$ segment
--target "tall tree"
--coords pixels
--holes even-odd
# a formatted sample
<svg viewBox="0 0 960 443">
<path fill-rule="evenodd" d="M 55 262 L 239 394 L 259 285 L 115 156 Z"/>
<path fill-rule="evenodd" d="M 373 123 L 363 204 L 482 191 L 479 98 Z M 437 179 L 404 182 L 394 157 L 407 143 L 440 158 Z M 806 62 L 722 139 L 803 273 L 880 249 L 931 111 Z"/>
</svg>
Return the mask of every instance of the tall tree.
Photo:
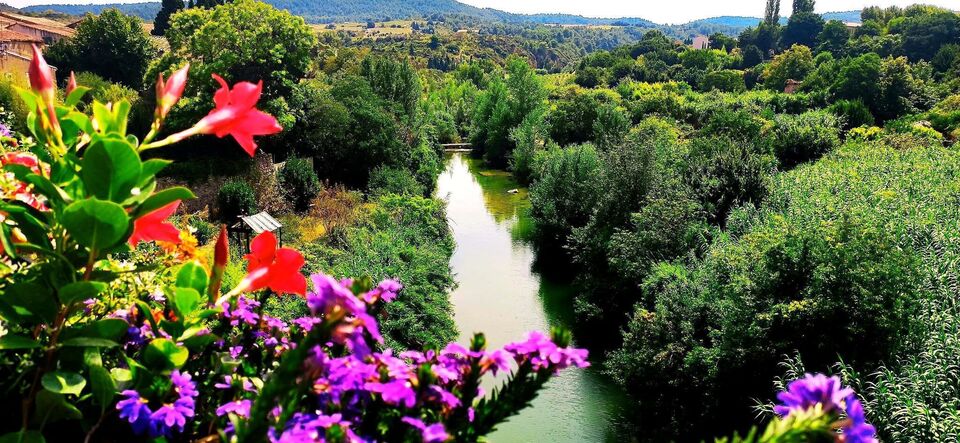
<svg viewBox="0 0 960 443">
<path fill-rule="evenodd" d="M 793 9 L 792 14 L 803 13 L 813 13 L 815 6 L 815 0 L 793 0 Z"/>
<path fill-rule="evenodd" d="M 164 35 L 169 27 L 170 16 L 183 9 L 185 7 L 183 0 L 162 0 L 160 9 L 154 21 L 154 29 L 150 32 L 154 35 L 160 36 Z"/>
<path fill-rule="evenodd" d="M 764 18 L 764 23 L 770 26 L 775 26 L 779 24 L 780 14 L 780 0 L 767 0 Z"/>
</svg>

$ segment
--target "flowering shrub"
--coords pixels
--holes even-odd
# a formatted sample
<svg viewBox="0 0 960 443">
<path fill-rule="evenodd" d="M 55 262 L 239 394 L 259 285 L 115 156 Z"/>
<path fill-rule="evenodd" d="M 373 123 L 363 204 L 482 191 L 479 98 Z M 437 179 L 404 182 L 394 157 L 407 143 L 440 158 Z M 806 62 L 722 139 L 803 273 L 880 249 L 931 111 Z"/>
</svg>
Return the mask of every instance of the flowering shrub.
<svg viewBox="0 0 960 443">
<path fill-rule="evenodd" d="M 758 435 L 756 428 L 744 438 L 734 437 L 731 442 L 756 442 L 761 443 L 790 442 L 878 443 L 875 427 L 867 423 L 864 410 L 861 402 L 851 388 L 843 386 L 838 376 L 828 377 L 822 374 L 808 374 L 803 378 L 793 381 L 787 386 L 787 390 L 778 394 L 779 403 L 774 408 L 777 417 L 769 424 L 763 434 Z M 721 439 L 717 442 L 727 442 Z"/>
<path fill-rule="evenodd" d="M 75 109 L 87 89 L 69 82 L 64 103 L 56 103 L 53 75 L 37 50 L 30 71 L 31 89 L 19 91 L 32 110 L 27 122 L 32 138 L 1 138 L 0 175 L 0 368 L 8 406 L 21 402 L 0 420 L 1 441 L 88 440 L 168 439 L 178 441 L 475 441 L 527 405 L 546 381 L 563 368 L 587 366 L 586 351 L 569 347 L 570 335 L 557 330 L 550 336 L 532 332 L 524 341 L 487 351 L 483 334 L 475 335 L 469 347 L 451 344 L 440 350 L 394 352 L 383 347 L 377 318 L 386 304 L 403 295 L 401 283 L 389 279 L 376 285 L 367 278 L 340 281 L 322 274 L 310 276 L 312 291 L 301 271 L 306 262 L 298 251 L 280 247 L 272 233 L 263 233 L 251 242 L 245 278 L 228 292 L 221 288 L 230 253 L 226 232 L 221 230 L 209 267 L 196 259 L 196 240 L 167 221 L 183 200 L 194 197 L 187 188 L 156 189 L 156 174 L 170 162 L 141 158 L 141 153 L 200 134 L 231 135 L 251 156 L 257 148 L 253 137 L 282 130 L 273 117 L 256 109 L 262 86 L 241 82 L 231 87 L 219 76 L 214 110 L 191 128 L 156 141 L 166 117 L 183 93 L 189 66 L 158 82 L 155 121 L 143 140 L 126 132 L 129 103 L 92 103 L 90 116 Z M 305 297 L 311 314 L 287 322 L 271 316 L 262 308 L 267 298 L 284 294 Z M 158 266 L 116 260 L 143 243 L 160 245 L 168 255 Z M 487 397 L 480 387 L 483 376 L 510 373 L 506 382 Z"/>
</svg>

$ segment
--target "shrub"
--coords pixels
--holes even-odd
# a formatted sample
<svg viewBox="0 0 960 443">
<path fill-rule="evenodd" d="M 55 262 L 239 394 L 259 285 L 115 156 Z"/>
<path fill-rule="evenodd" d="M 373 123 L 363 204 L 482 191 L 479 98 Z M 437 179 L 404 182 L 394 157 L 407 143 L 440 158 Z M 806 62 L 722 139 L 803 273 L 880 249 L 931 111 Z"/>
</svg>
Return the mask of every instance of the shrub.
<svg viewBox="0 0 960 443">
<path fill-rule="evenodd" d="M 382 166 L 373 170 L 370 174 L 370 179 L 367 188 L 370 194 L 377 197 L 390 194 L 404 196 L 424 196 L 425 192 L 422 186 L 407 169 L 387 167 Z"/>
<path fill-rule="evenodd" d="M 565 148 L 553 149 L 546 152 L 530 190 L 531 214 L 536 223 L 539 237 L 555 242 L 564 242 L 572 229 L 586 224 L 600 195 L 597 179 L 602 165 L 599 153 L 592 145 L 587 144 Z"/>
<path fill-rule="evenodd" d="M 293 204 L 297 211 L 304 211 L 308 209 L 310 203 L 320 190 L 321 185 L 311 163 L 304 159 L 294 157 L 287 160 L 279 172 L 279 184 L 284 191 L 287 197 Z"/>
<path fill-rule="evenodd" d="M 234 223 L 240 215 L 251 215 L 257 212 L 257 207 L 255 195 L 253 189 L 245 181 L 238 179 L 232 179 L 224 184 L 220 189 L 217 196 L 217 201 L 220 219 L 227 223 Z"/>
<path fill-rule="evenodd" d="M 869 109 L 862 100 L 836 100 L 827 110 L 839 118 L 843 128 L 846 131 L 863 126 L 873 126 L 875 120 Z"/>
<path fill-rule="evenodd" d="M 780 163 L 781 168 L 788 169 L 802 163 L 816 159 L 831 151 L 840 144 L 839 132 L 840 128 L 839 120 L 833 114 L 823 111 L 811 111 L 798 115 L 781 114 L 774 117 L 773 140 L 773 149 Z"/>
<path fill-rule="evenodd" d="M 702 80 L 701 89 L 706 91 L 715 90 L 726 92 L 743 92 L 746 88 L 743 71 L 731 70 L 720 70 L 707 73 Z"/>
</svg>

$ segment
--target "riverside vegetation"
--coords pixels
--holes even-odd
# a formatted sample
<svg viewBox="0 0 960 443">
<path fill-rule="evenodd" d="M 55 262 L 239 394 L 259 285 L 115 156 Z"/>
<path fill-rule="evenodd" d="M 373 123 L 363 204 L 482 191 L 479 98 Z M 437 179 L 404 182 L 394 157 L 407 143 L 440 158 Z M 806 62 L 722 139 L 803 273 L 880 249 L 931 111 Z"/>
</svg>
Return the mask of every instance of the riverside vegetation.
<svg viewBox="0 0 960 443">
<path fill-rule="evenodd" d="M 422 34 L 409 37 L 411 56 L 398 56 L 397 44 L 342 40 L 310 29 L 301 18 L 253 0 L 237 0 L 188 8 L 168 16 L 162 48 L 147 36 L 136 20 L 111 9 L 80 21 L 75 37 L 49 46 L 47 54 L 68 77 L 60 88 L 38 53 L 31 68 L 31 90 L 1 86 L 3 171 L 0 359 L 4 396 L 18 411 L 0 420 L 3 441 L 196 441 L 476 441 L 523 408 L 558 370 L 587 365 L 587 351 L 570 346 L 570 332 L 532 333 L 524 340 L 489 351 L 482 334 L 459 346 L 448 293 L 456 285 L 448 263 L 454 248 L 442 201 L 432 195 L 443 163 L 440 143 L 471 141 L 476 156 L 529 184 L 534 243 L 544 252 L 559 252 L 577 271 L 579 339 L 595 350 L 590 357 L 635 399 L 636 439 L 701 439 L 734 434 L 723 441 L 938 441 L 956 437 L 956 334 L 957 139 L 960 135 L 960 15 L 933 7 L 867 8 L 856 31 L 812 14 L 813 3 L 798 0 L 788 24 L 780 25 L 778 0 L 769 0 L 766 20 L 736 37 L 714 34 L 708 50 L 692 50 L 653 30 L 609 52 L 586 49 L 546 75 L 537 57 L 505 56 L 431 64 L 416 56 Z M 285 247 L 269 232 L 232 248 L 220 226 L 263 209 L 280 216 Z M 511 374 L 492 394 L 477 391 L 483 375 Z"/>
</svg>

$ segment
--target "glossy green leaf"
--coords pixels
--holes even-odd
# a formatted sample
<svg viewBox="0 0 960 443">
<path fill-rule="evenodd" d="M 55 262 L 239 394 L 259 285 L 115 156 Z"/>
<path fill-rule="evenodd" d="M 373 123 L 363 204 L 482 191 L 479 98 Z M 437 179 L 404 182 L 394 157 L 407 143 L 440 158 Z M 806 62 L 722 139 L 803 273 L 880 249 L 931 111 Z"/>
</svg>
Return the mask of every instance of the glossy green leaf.
<svg viewBox="0 0 960 443">
<path fill-rule="evenodd" d="M 99 199 L 117 202 L 122 202 L 131 196 L 131 191 L 139 184 L 142 168 L 139 156 L 133 147 L 125 139 L 110 137 L 96 137 L 89 148 L 85 151 L 82 162 L 81 176 L 88 192 Z"/>
<path fill-rule="evenodd" d="M 159 338 L 161 339 L 155 339 L 148 344 L 143 353 L 143 363 L 147 366 L 155 369 L 164 370 L 170 370 L 182 367 L 186 362 L 189 356 L 189 352 L 186 348 L 179 346 L 175 343 L 167 339 Z"/>
<path fill-rule="evenodd" d="M 44 390 L 40 390 L 36 395 L 34 420 L 38 423 L 51 423 L 63 420 L 76 420 L 82 418 L 82 413 L 73 405 L 68 403 L 64 395 Z"/>
<path fill-rule="evenodd" d="M 70 107 L 76 106 L 82 99 L 85 94 L 91 90 L 91 88 L 83 86 L 78 86 L 69 93 L 65 101 L 65 104 Z"/>
<path fill-rule="evenodd" d="M 16 335 L 6 335 L 0 338 L 0 350 L 13 350 L 32 349 L 41 347 L 40 343 L 30 338 Z"/>
<path fill-rule="evenodd" d="M 21 281 L 7 287 L 3 295 L 3 301 L 9 304 L 21 314 L 31 313 L 41 320 L 51 324 L 55 319 L 58 306 L 52 292 L 46 285 L 33 281 Z"/>
<path fill-rule="evenodd" d="M 144 186 L 149 181 L 155 178 L 158 173 L 167 166 L 172 163 L 172 161 L 161 159 L 150 159 L 143 161 L 141 175 L 140 186 Z"/>
<path fill-rule="evenodd" d="M 110 373 L 102 366 L 99 365 L 89 366 L 89 372 L 91 389 L 97 402 L 101 407 L 102 411 L 110 407 L 117 392 L 117 386 Z"/>
<path fill-rule="evenodd" d="M 181 321 L 188 317 L 197 310 L 201 302 L 201 297 L 199 292 L 191 288 L 179 288 L 175 288 L 173 301 L 176 312 Z"/>
<path fill-rule="evenodd" d="M 122 336 L 127 332 L 129 325 L 126 321 L 116 318 L 108 318 L 99 320 L 89 324 L 82 328 L 80 334 L 85 337 L 98 338 L 114 341 L 119 341 Z"/>
<path fill-rule="evenodd" d="M 141 204 L 136 213 L 138 217 L 153 211 L 169 204 L 177 200 L 190 200 L 196 198 L 192 191 L 186 188 L 180 187 L 172 187 L 156 193 L 151 196 Z"/>
<path fill-rule="evenodd" d="M 179 288 L 190 288 L 194 289 L 199 293 L 204 293 L 208 285 L 208 277 L 206 269 L 198 262 L 189 262 L 183 265 L 177 274 L 176 285 Z"/>
<path fill-rule="evenodd" d="M 68 285 L 61 287 L 58 293 L 60 301 L 65 305 L 70 305 L 84 301 L 88 299 L 96 299 L 100 294 L 106 290 L 108 285 L 104 282 L 82 281 L 68 284 Z"/>
<path fill-rule="evenodd" d="M 133 373 L 130 369 L 120 368 L 114 368 L 110 370 L 110 375 L 118 389 L 123 389 L 128 386 L 132 384 L 133 377 Z"/>
<path fill-rule="evenodd" d="M 103 250 L 116 245 L 126 236 L 130 223 L 130 218 L 121 206 L 112 202 L 94 199 L 87 199 L 72 203 L 64 211 L 61 222 L 73 238 L 82 245 L 97 250 Z"/>
<path fill-rule="evenodd" d="M 44 374 L 41 380 L 42 386 L 48 391 L 60 394 L 70 394 L 79 396 L 86 385 L 86 381 L 82 375 L 74 372 L 58 370 L 59 371 L 48 372 Z"/>
<path fill-rule="evenodd" d="M 115 341 L 101 338 L 89 337 L 78 337 L 63 341 L 59 346 L 66 347 L 116 347 L 120 345 Z"/>
<path fill-rule="evenodd" d="M 0 443 L 46 443 L 45 439 L 39 431 L 17 431 L 0 436 Z"/>
</svg>

